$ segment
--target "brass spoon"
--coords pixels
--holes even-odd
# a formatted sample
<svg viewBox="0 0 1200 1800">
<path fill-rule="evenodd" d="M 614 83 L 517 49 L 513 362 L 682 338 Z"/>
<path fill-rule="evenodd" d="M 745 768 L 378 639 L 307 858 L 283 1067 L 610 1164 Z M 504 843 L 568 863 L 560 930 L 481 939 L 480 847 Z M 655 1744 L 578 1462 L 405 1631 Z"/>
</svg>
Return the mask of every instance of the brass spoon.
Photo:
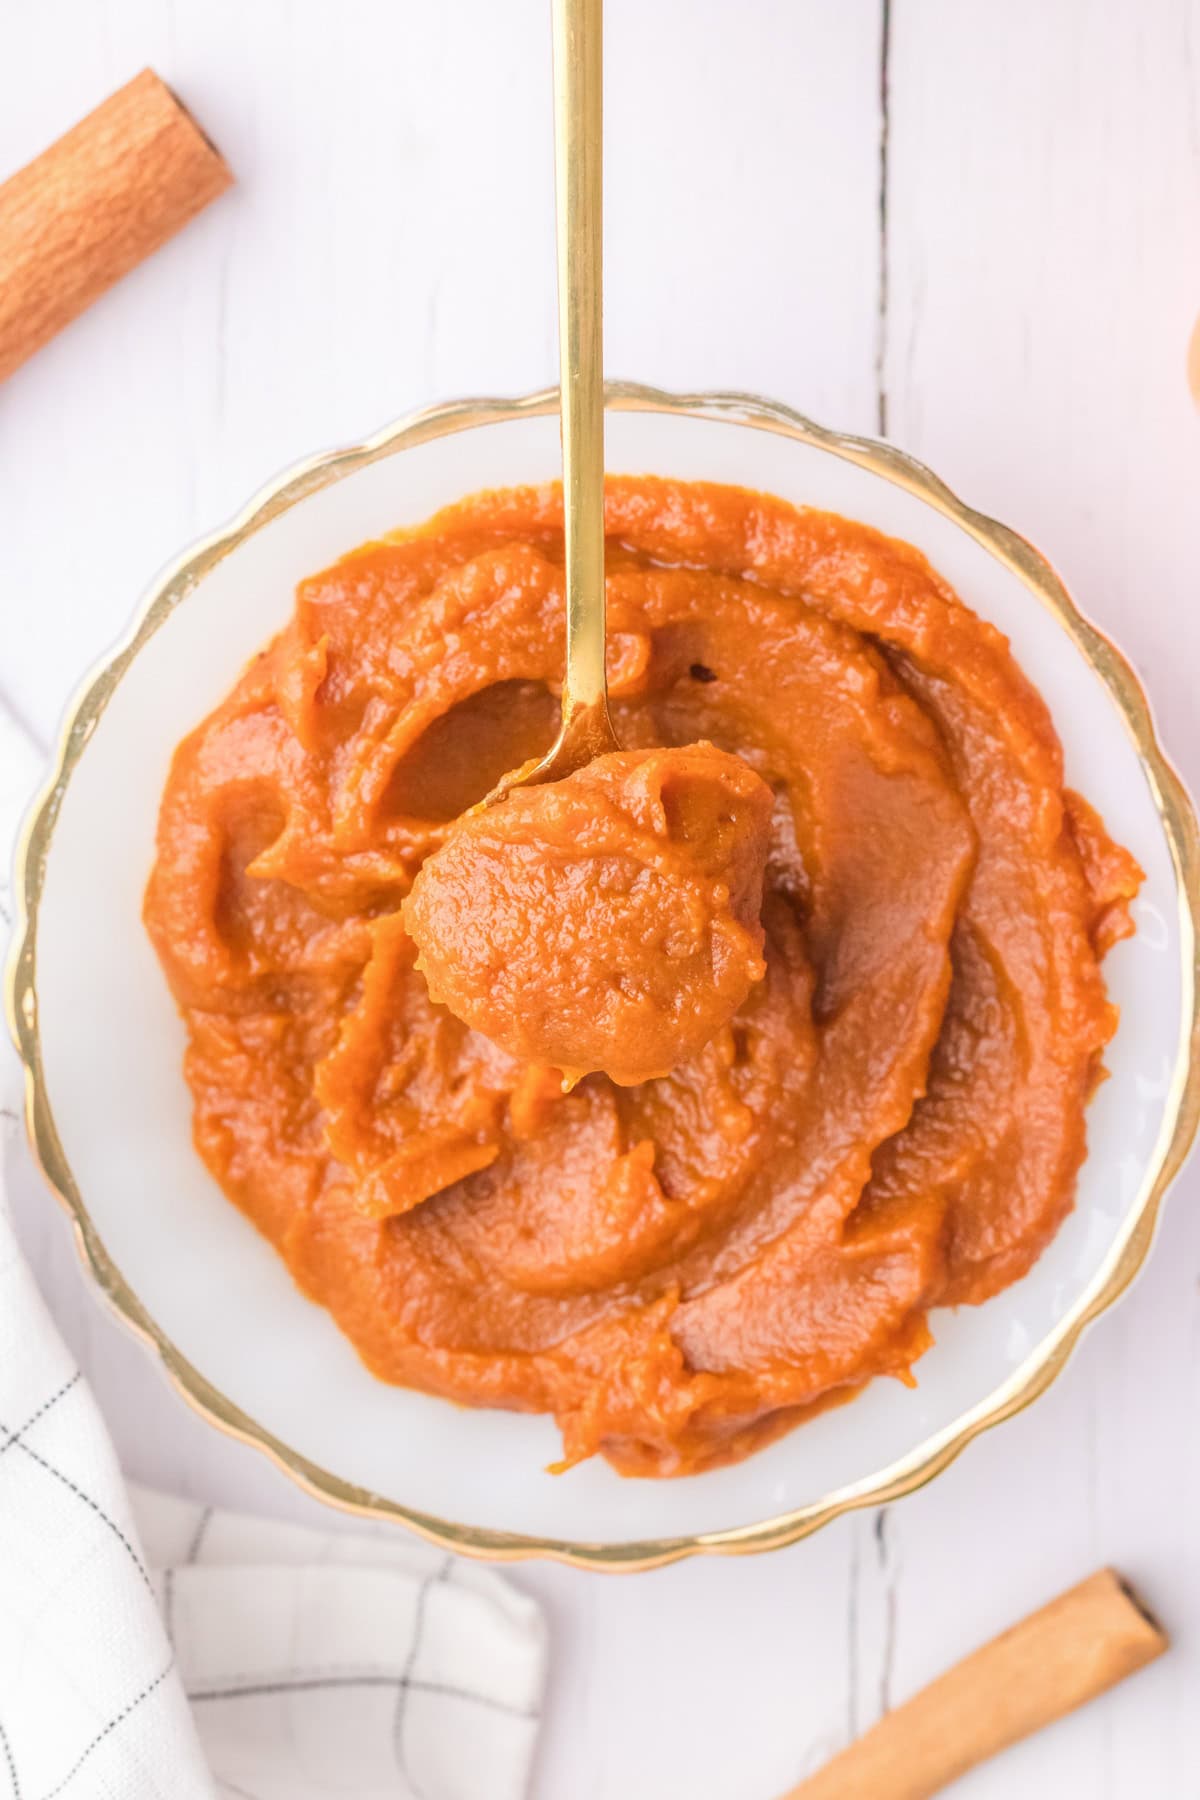
<svg viewBox="0 0 1200 1800">
<path fill-rule="evenodd" d="M 491 805 L 515 788 L 564 779 L 599 755 L 619 749 L 608 710 L 605 663 L 604 414 L 602 324 L 602 0 L 553 0 L 555 154 L 561 429 L 564 501 L 566 653 L 559 734 L 545 757 L 504 777 L 485 803 Z"/>
</svg>

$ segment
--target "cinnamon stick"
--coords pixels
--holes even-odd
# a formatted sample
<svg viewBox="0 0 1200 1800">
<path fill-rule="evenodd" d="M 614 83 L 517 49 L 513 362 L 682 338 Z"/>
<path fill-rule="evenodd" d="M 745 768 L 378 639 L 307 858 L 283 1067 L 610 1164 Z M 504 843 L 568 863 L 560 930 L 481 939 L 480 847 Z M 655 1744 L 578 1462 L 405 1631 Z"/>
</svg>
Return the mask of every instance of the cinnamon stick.
<svg viewBox="0 0 1200 1800">
<path fill-rule="evenodd" d="M 982 1761 L 1086 1703 L 1161 1654 L 1169 1646 L 1166 1634 L 1115 1571 L 1105 1568 L 964 1659 L 881 1721 L 811 1778 L 792 1790 L 783 1800 L 926 1800 Z"/>
<path fill-rule="evenodd" d="M 104 102 L 42 154 L 0 186 L 0 381 L 231 184 L 232 176 L 224 160 L 177 98 L 148 68 Z"/>
</svg>

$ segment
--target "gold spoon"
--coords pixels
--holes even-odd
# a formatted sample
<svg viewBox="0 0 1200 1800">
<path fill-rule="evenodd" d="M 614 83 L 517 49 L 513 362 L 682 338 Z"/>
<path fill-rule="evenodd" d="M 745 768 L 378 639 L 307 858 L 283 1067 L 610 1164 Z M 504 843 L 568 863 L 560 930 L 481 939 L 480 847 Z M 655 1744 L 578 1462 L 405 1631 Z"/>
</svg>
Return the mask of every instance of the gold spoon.
<svg viewBox="0 0 1200 1800">
<path fill-rule="evenodd" d="M 600 755 L 620 748 L 608 712 L 605 663 L 604 415 L 602 317 L 602 0 L 552 0 L 554 71 L 555 153 L 561 427 L 565 555 L 566 653 L 559 733 L 545 757 L 505 776 L 484 804 L 493 804 L 516 787 L 561 780 Z"/>
</svg>

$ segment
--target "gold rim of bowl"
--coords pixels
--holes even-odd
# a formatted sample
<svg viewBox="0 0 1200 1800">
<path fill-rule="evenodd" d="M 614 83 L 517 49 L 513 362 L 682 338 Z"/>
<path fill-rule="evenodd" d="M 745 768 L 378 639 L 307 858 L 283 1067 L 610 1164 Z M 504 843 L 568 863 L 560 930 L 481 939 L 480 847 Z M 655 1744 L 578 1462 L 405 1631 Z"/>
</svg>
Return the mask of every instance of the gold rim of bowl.
<svg viewBox="0 0 1200 1800">
<path fill-rule="evenodd" d="M 555 388 L 514 400 L 465 400 L 415 412 L 361 444 L 302 461 L 265 488 L 225 527 L 200 541 L 159 575 L 121 645 L 87 682 L 65 717 L 52 770 L 17 842 L 16 917 L 6 988 L 10 1028 L 25 1068 L 27 1126 L 35 1154 L 50 1186 L 71 1216 L 79 1254 L 116 1313 L 160 1358 L 175 1388 L 194 1409 L 229 1435 L 260 1449 L 305 1490 L 353 1514 L 397 1520 L 447 1550 L 495 1561 L 540 1556 L 583 1568 L 633 1571 L 661 1566 L 692 1555 L 758 1552 L 793 1544 L 848 1511 L 889 1503 L 934 1479 L 978 1434 L 1015 1415 L 1043 1393 L 1061 1372 L 1086 1327 L 1122 1295 L 1147 1258 L 1163 1196 L 1189 1151 L 1200 1116 L 1200 1041 L 1196 949 L 1200 904 L 1200 832 L 1189 796 L 1158 741 L 1147 696 L 1124 655 L 1080 613 L 1049 563 L 1018 534 L 961 502 L 928 468 L 888 443 L 829 431 L 786 407 L 746 393 L 672 394 L 639 384 L 608 383 L 607 409 L 659 412 L 731 421 L 818 447 L 886 478 L 946 515 L 1014 573 L 1055 618 L 1112 693 L 1136 746 L 1166 835 L 1175 871 L 1184 964 L 1181 1042 L 1159 1145 L 1116 1245 L 1073 1307 L 1027 1363 L 986 1400 L 880 1473 L 778 1517 L 709 1533 L 618 1543 L 566 1541 L 460 1524 L 416 1511 L 339 1478 L 288 1447 L 219 1392 L 170 1342 L 109 1258 L 87 1210 L 60 1143 L 46 1087 L 39 1034 L 37 991 L 38 911 L 47 861 L 64 790 L 101 715 L 138 651 L 211 569 L 267 523 L 311 494 L 366 466 L 424 441 L 483 425 L 558 411 Z"/>
</svg>

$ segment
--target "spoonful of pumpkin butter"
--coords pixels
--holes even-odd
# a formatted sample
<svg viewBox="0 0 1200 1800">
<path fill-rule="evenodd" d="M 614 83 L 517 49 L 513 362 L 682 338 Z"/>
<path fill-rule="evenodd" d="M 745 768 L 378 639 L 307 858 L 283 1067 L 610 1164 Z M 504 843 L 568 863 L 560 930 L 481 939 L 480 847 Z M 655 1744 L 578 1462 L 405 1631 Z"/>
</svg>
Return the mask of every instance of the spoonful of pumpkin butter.
<svg viewBox="0 0 1200 1800">
<path fill-rule="evenodd" d="M 741 759 L 704 742 L 683 747 L 621 751 L 609 714 L 605 662 L 604 400 L 602 342 L 602 0 L 553 0 L 555 148 L 566 637 L 560 730 L 548 754 L 505 777 L 483 804 L 460 819 L 441 848 L 424 862 L 401 909 L 432 998 L 519 1059 L 559 1069 L 568 1084 L 599 1070 L 623 1086 L 658 1077 L 699 1052 L 732 1016 L 765 970 L 760 912 L 772 801 L 770 789 Z"/>
</svg>

